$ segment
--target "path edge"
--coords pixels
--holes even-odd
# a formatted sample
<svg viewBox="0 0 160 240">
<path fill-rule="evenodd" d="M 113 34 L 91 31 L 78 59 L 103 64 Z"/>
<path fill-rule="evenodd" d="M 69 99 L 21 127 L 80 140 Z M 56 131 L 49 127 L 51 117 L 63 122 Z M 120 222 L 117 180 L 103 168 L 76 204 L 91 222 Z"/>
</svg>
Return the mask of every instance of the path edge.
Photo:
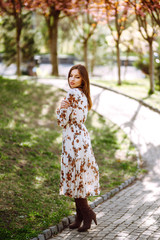
<svg viewBox="0 0 160 240">
<path fill-rule="evenodd" d="M 61 222 L 56 225 L 52 226 L 45 230 L 40 234 L 38 236 L 31 239 L 29 240 L 49 240 L 50 238 L 55 236 L 69 226 L 69 224 L 73 223 L 75 220 L 75 214 L 67 217 L 64 217 L 61 221 Z M 137 180 L 140 178 L 136 176 L 133 176 L 127 180 L 117 187 L 106 193 L 107 194 L 101 195 L 102 196 L 96 198 L 96 200 L 90 203 L 89 206 L 93 209 L 104 202 L 111 198 L 115 195 L 121 191 L 125 188 L 132 184 Z"/>
<path fill-rule="evenodd" d="M 148 108 L 160 114 L 160 110 L 159 109 L 152 106 L 146 103 L 142 100 L 131 96 L 124 93 L 108 87 L 104 86 L 94 83 L 91 82 L 91 85 L 102 88 L 106 90 L 111 91 L 115 93 L 119 94 L 134 100 L 138 102 Z"/>
</svg>

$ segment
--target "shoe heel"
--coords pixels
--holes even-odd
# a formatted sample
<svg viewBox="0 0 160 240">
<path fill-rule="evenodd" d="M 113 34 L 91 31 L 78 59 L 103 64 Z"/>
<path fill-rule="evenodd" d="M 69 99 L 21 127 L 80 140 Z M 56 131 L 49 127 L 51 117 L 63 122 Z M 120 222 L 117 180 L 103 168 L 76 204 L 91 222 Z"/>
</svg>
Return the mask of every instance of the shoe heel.
<svg viewBox="0 0 160 240">
<path fill-rule="evenodd" d="M 95 216 L 93 219 L 96 225 L 97 225 L 97 221 Z"/>
</svg>

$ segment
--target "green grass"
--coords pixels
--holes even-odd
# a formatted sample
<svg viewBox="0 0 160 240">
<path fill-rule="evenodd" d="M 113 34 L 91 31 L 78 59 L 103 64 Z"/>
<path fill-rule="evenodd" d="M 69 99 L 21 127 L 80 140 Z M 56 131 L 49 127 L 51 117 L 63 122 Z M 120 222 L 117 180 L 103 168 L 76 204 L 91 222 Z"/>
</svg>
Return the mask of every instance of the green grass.
<svg viewBox="0 0 160 240">
<path fill-rule="evenodd" d="M 92 80 L 92 83 L 94 83 L 111 88 L 126 94 L 135 98 L 143 100 L 146 103 L 150 105 L 155 108 L 160 109 L 160 92 L 156 87 L 155 93 L 151 95 L 148 94 L 149 90 L 149 79 L 147 78 L 143 79 L 136 79 L 128 81 L 124 80 L 122 80 L 122 85 L 120 86 L 117 85 L 117 81 L 113 80 Z"/>
<path fill-rule="evenodd" d="M 56 224 L 64 217 L 72 213 L 74 209 L 73 199 L 59 195 L 60 160 L 61 152 L 61 130 L 57 125 L 55 111 L 61 99 L 65 96 L 64 92 L 50 86 L 41 85 L 30 80 L 26 81 L 19 81 L 0 78 L 0 175 L 0 235 L 3 240 L 21 240 L 29 239 L 37 235 L 47 228 Z M 100 171 L 101 194 L 102 194 L 117 186 L 131 176 L 135 175 L 137 169 L 136 166 L 135 150 L 126 136 L 119 128 L 107 120 L 105 120 L 100 116 L 94 112 L 90 111 L 86 125 L 89 130 L 95 155 Z"/>
<path fill-rule="evenodd" d="M 117 186 L 136 173 L 137 169 L 137 165 L 136 150 L 131 143 L 124 132 L 118 127 L 107 119 L 105 119 L 93 112 L 90 112 L 88 118 L 86 125 L 91 135 L 92 145 L 97 162 L 99 166 L 100 176 L 101 194 L 103 194 Z"/>
</svg>

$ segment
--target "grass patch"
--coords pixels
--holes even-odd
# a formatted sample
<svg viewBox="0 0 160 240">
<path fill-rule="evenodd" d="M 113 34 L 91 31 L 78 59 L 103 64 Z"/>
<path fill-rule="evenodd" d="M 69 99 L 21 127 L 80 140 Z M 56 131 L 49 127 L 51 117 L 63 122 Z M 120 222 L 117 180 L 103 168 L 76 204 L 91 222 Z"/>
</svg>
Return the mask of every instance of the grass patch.
<svg viewBox="0 0 160 240">
<path fill-rule="evenodd" d="M 147 78 L 143 79 L 137 79 L 128 81 L 124 80 L 122 80 L 122 85 L 120 86 L 118 86 L 116 81 L 114 80 L 92 80 L 92 83 L 94 83 L 111 88 L 126 94 L 135 98 L 143 100 L 146 103 L 150 105 L 155 108 L 160 109 L 160 91 L 155 90 L 155 93 L 151 95 L 148 93 L 149 89 L 149 79 Z"/>
<path fill-rule="evenodd" d="M 95 157 L 99 167 L 100 175 L 101 195 L 114 188 L 119 185 L 127 179 L 135 174 L 137 170 L 137 164 L 136 149 L 135 149 L 125 133 L 116 125 L 107 119 L 105 119 L 93 111 L 89 111 L 88 117 L 86 125 L 90 133 L 93 148 Z"/>
<path fill-rule="evenodd" d="M 30 81 L 19 81 L 0 78 L 0 161 L 0 194 L 1 198 L 0 203 L 1 207 L 0 214 L 0 235 L 2 239 L 9 240 L 23 240 L 32 238 L 48 227 L 56 224 L 64 217 L 72 213 L 74 208 L 73 200 L 67 197 L 59 196 L 60 159 L 61 153 L 61 130 L 57 125 L 55 113 L 58 104 L 65 94 L 64 92 L 50 86 L 41 85 Z M 136 171 L 136 165 L 135 150 L 123 132 L 109 121 L 104 119 L 94 112 L 90 111 L 86 125 L 90 133 L 94 152 L 100 171 L 101 194 L 117 186 L 129 177 L 134 175 Z"/>
</svg>

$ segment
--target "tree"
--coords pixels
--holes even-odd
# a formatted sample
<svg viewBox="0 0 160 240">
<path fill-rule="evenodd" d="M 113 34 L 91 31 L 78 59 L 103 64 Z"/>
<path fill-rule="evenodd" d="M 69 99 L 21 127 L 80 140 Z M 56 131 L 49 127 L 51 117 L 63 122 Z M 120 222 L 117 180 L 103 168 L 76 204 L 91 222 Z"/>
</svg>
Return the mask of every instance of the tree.
<svg viewBox="0 0 160 240">
<path fill-rule="evenodd" d="M 15 21 L 16 35 L 16 59 L 17 71 L 17 75 L 20 76 L 20 65 L 21 61 L 20 50 L 20 41 L 23 24 L 23 21 L 22 10 L 24 6 L 24 1 L 22 0 L 9 0 L 3 1 L 5 0 L 0 0 L 0 7 L 3 14 L 6 14 L 13 17 Z"/>
<path fill-rule="evenodd" d="M 152 16 L 156 23 L 160 26 L 160 1 L 158 0 L 142 0 L 143 7 L 144 5 L 146 9 L 151 16 L 152 14 Z"/>
<path fill-rule="evenodd" d="M 38 52 L 37 45 L 36 47 L 34 39 L 35 35 L 35 29 L 33 28 L 32 21 L 32 15 L 31 11 L 21 15 L 23 15 L 23 30 L 22 28 L 20 48 L 21 54 L 21 61 L 25 62 L 33 60 L 34 56 L 34 54 Z M 16 25 L 13 16 L 9 16 L 5 15 L 7 16 L 3 16 L 2 27 L 2 31 L 3 45 L 4 51 L 3 58 L 7 66 L 11 64 L 16 62 L 16 42 L 15 33 Z"/>
<path fill-rule="evenodd" d="M 149 65 L 150 83 L 150 87 L 149 92 L 150 94 L 154 93 L 155 89 L 154 84 L 154 63 L 153 46 L 153 42 L 155 39 L 156 35 L 157 25 L 152 14 L 149 14 L 148 9 L 147 10 L 146 5 L 143 4 L 143 0 L 130 0 L 130 2 L 134 8 L 135 13 L 139 28 L 139 30 L 143 38 L 148 42 L 149 48 Z"/>
<path fill-rule="evenodd" d="M 120 56 L 120 46 L 119 48 L 121 36 L 123 32 L 126 29 L 127 25 L 127 21 L 129 10 L 129 5 L 127 1 L 115 0 L 103 0 L 105 1 L 105 5 L 107 21 L 108 25 L 114 40 L 116 44 L 117 61 L 118 73 L 118 85 L 121 85 L 121 72 L 120 65 L 121 67 Z"/>
<path fill-rule="evenodd" d="M 10 66 L 9 65 L 16 62 L 16 47 L 15 30 L 15 22 L 13 17 L 11 16 L 3 16 L 2 27 L 2 38 L 3 40 L 2 44 L 4 53 L 3 55 L 3 59 L 6 64 L 6 66 Z"/>
<path fill-rule="evenodd" d="M 83 46 L 83 55 L 86 69 L 88 70 L 88 44 L 89 40 L 94 33 L 95 30 L 97 26 L 97 22 L 95 18 L 96 11 L 98 11 L 97 7 L 96 9 L 96 4 L 92 3 L 94 2 L 90 0 L 80 0 L 82 1 L 77 1 L 76 4 L 75 15 L 72 17 L 75 31 L 78 33 L 78 38 L 81 42 Z"/>
<path fill-rule="evenodd" d="M 61 19 L 60 14 L 62 13 L 67 14 L 71 14 L 72 12 L 72 7 L 74 6 L 71 0 L 47 0 L 49 1 L 43 0 L 36 0 L 32 1 L 30 0 L 29 6 L 34 10 L 37 10 L 38 13 L 42 14 L 45 18 L 48 29 L 49 38 L 50 52 L 51 56 L 52 72 L 51 74 L 57 76 L 58 76 L 58 63 L 57 54 L 58 56 L 57 49 L 58 29 L 58 24 L 60 17 Z"/>
<path fill-rule="evenodd" d="M 67 17 L 60 19 L 59 24 L 59 32 L 58 43 L 59 47 L 58 49 L 60 54 L 67 54 L 75 55 L 74 47 L 75 39 L 75 35 L 73 33 L 74 31 L 72 27 L 72 19 L 70 17 Z"/>
</svg>

